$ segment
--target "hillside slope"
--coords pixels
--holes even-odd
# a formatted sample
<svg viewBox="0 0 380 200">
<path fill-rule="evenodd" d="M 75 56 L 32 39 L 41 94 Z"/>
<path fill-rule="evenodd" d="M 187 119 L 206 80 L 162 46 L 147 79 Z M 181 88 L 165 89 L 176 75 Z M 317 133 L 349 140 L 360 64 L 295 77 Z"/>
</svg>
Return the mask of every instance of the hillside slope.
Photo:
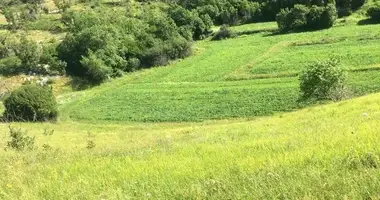
<svg viewBox="0 0 380 200">
<path fill-rule="evenodd" d="M 0 149 L 0 199 L 117 199 L 142 198 L 165 199 L 259 199 L 287 198 L 326 199 L 380 199 L 380 137 L 378 128 L 380 124 L 380 93 L 352 100 L 334 104 L 310 108 L 295 112 L 271 117 L 259 118 L 253 121 L 217 121 L 213 122 L 173 124 L 103 123 L 99 122 L 92 124 L 69 122 L 54 124 L 12 124 L 13 127 L 21 127 L 30 130 L 29 135 L 35 135 L 38 149 L 30 152 L 18 153 Z M 0 137 L 0 146 L 5 146 L 7 139 L 3 133 Z M 55 130 L 52 136 L 43 136 L 44 130 Z M 7 124 L 1 124 L 0 132 L 6 132 Z M 88 149 L 88 141 L 92 141 L 96 147 Z M 43 150 L 42 144 L 52 147 Z"/>
<path fill-rule="evenodd" d="M 303 107 L 297 103 L 298 93 L 298 80 L 297 75 L 307 66 L 317 61 L 338 57 L 342 60 L 342 64 L 349 73 L 349 86 L 356 96 L 380 91 L 380 46 L 376 44 L 380 39 L 380 25 L 371 25 L 361 26 L 354 24 L 339 24 L 331 29 L 319 31 L 287 34 L 274 34 L 276 23 L 259 23 L 235 27 L 236 31 L 243 35 L 237 38 L 221 41 L 203 41 L 195 43 L 195 55 L 165 67 L 160 67 L 130 74 L 123 78 L 82 93 L 74 94 L 78 98 L 71 99 L 72 103 L 63 106 L 63 118 L 70 118 L 74 120 L 146 121 L 152 122 L 191 121 L 200 121 L 210 119 L 221 119 L 262 116 L 280 112 L 289 111 Z"/>
</svg>

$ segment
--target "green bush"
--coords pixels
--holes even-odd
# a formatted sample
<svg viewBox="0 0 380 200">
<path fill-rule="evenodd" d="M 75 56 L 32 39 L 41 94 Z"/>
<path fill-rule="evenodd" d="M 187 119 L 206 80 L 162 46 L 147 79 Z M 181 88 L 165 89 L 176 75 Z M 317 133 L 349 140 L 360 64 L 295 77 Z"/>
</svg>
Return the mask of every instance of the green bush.
<svg viewBox="0 0 380 200">
<path fill-rule="evenodd" d="M 330 4 L 324 7 L 313 6 L 309 8 L 303 5 L 296 5 L 291 9 L 283 9 L 277 14 L 276 19 L 280 32 L 287 32 L 293 30 L 316 30 L 328 28 L 332 27 L 334 23 L 337 18 L 337 10 L 333 4 Z"/>
<path fill-rule="evenodd" d="M 224 25 L 220 27 L 219 31 L 215 33 L 212 39 L 213 40 L 220 40 L 230 38 L 236 37 L 236 33 L 235 33 L 231 30 L 229 26 L 225 25 Z"/>
<path fill-rule="evenodd" d="M 0 60 L 0 74 L 3 75 L 11 75 L 19 73 L 19 72 L 23 70 L 21 70 L 21 60 L 16 56 L 12 56 L 1 59 Z"/>
<path fill-rule="evenodd" d="M 58 54 L 60 59 L 66 63 L 66 72 L 71 75 L 86 79 L 90 82 L 97 84 L 107 79 L 120 76 L 125 72 L 131 72 L 143 68 L 147 68 L 155 66 L 167 65 L 170 60 L 187 57 L 191 54 L 191 41 L 193 37 L 198 38 L 203 37 L 208 31 L 208 27 L 199 16 L 189 11 L 180 9 L 173 10 L 171 14 L 167 14 L 160 9 L 152 8 L 148 8 L 150 12 L 146 12 L 142 15 L 137 17 L 131 17 L 122 13 L 107 12 L 107 10 L 96 9 L 79 14 L 74 12 L 66 12 L 63 18 L 68 27 L 69 32 L 58 48 Z M 182 25 L 190 22 L 190 26 Z M 167 15 L 173 15 L 173 19 Z"/>
<path fill-rule="evenodd" d="M 319 62 L 309 66 L 300 76 L 300 83 L 301 99 L 304 100 L 310 99 L 323 100 L 329 99 L 332 100 L 332 96 L 335 96 L 335 94 L 345 90 L 346 73 L 345 72 L 340 65 L 340 61 L 336 59 L 332 59 L 323 62 Z"/>
<path fill-rule="evenodd" d="M 313 6 L 311 7 L 307 18 L 308 18 L 307 25 L 309 29 L 324 29 L 332 27 L 334 23 L 337 18 L 337 12 L 336 7 L 332 4 L 330 4 L 325 7 L 321 7 Z"/>
<path fill-rule="evenodd" d="M 58 114 L 57 103 L 53 94 L 51 88 L 46 87 L 42 87 L 35 85 L 25 85 L 11 92 L 9 96 L 5 98 L 4 103 L 5 111 L 3 116 L 5 120 L 12 121 L 33 121 L 31 122 L 39 121 L 43 121 L 56 120 Z"/>
<path fill-rule="evenodd" d="M 380 6 L 372 6 L 374 7 L 370 7 L 367 11 L 367 14 L 371 19 L 376 21 L 380 21 Z"/>
</svg>

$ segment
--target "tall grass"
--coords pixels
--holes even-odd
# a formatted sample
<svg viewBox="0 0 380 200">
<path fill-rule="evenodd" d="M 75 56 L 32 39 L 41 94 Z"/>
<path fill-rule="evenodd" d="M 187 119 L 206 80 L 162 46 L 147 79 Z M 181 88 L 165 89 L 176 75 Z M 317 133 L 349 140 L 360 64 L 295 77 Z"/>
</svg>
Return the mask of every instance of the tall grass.
<svg viewBox="0 0 380 200">
<path fill-rule="evenodd" d="M 277 198 L 302 199 L 346 199 L 379 198 L 380 180 L 379 171 L 380 141 L 378 130 L 380 114 L 379 107 L 380 95 L 376 94 L 358 99 L 320 107 L 314 107 L 292 113 L 260 118 L 253 121 L 221 121 L 197 123 L 163 123 L 159 124 L 119 123 L 88 123 L 66 122 L 55 124 L 12 124 L 12 126 L 30 130 L 28 134 L 36 137 L 37 150 L 22 153 L 0 150 L 0 199 L 7 199 L 173 199 L 273 199 Z M 89 136 L 97 146 L 91 149 L 86 148 Z M 3 134 L 0 137 L 0 146 L 4 146 L 9 137 Z M 46 129 L 55 131 L 52 135 L 43 135 Z M 0 131 L 6 133 L 7 125 L 0 125 Z M 51 149 L 45 150 L 41 147 L 45 144 L 51 145 Z"/>
</svg>

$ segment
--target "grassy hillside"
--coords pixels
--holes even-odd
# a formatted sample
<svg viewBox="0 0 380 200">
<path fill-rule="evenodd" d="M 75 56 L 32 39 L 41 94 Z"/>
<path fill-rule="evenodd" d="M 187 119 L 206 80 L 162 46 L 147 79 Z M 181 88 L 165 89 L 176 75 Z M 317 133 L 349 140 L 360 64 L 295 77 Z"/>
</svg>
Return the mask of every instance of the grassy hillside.
<svg viewBox="0 0 380 200">
<path fill-rule="evenodd" d="M 271 199 L 275 198 L 304 199 L 343 199 L 380 198 L 379 158 L 380 154 L 380 141 L 378 130 L 380 115 L 380 95 L 376 94 L 327 106 L 314 107 L 291 113 L 270 117 L 258 118 L 253 121 L 224 121 L 174 124 L 170 123 L 152 124 L 120 123 L 85 123 L 67 122 L 55 124 L 12 124 L 13 127 L 21 127 L 29 130 L 28 135 L 35 135 L 38 149 L 34 151 L 21 153 L 0 150 L 0 199 L 127 199 L 131 198 L 178 199 Z M 9 138 L 4 134 L 0 135 L 0 146 L 4 146 Z M 96 146 L 91 149 L 85 149 L 90 139 Z M 0 132 L 7 132 L 7 125 L 3 123 L 0 127 Z M 50 137 L 41 134 L 46 130 L 55 132 Z M 48 145 L 53 149 L 43 150 L 43 144 Z"/>
<path fill-rule="evenodd" d="M 274 33 L 276 23 L 260 23 L 233 27 L 241 36 L 237 38 L 221 41 L 203 41 L 195 44 L 195 55 L 166 67 L 160 67 L 130 74 L 123 78 L 82 93 L 69 104 L 65 105 L 63 117 L 78 120 L 155 121 L 192 121 L 259 116 L 285 111 L 289 111 L 302 107 L 296 102 L 298 97 L 298 82 L 297 75 L 308 65 L 320 60 L 324 60 L 334 57 L 339 57 L 349 74 L 349 86 L 356 96 L 378 91 L 380 87 L 379 55 L 380 48 L 377 42 L 380 38 L 379 25 L 373 25 L 359 26 L 355 24 L 344 25 L 340 24 L 333 28 L 321 31 L 287 34 L 279 35 Z"/>
</svg>

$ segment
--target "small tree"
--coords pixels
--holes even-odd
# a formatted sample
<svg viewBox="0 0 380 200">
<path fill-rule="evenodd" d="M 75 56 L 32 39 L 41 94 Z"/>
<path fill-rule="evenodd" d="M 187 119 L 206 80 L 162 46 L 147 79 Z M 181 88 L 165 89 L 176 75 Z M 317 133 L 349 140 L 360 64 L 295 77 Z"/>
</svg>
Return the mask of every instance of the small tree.
<svg viewBox="0 0 380 200">
<path fill-rule="evenodd" d="M 310 99 L 324 100 L 328 99 L 332 100 L 332 93 L 336 93 L 344 90 L 345 88 L 346 74 L 340 65 L 340 61 L 337 59 L 332 59 L 322 62 L 318 62 L 315 64 L 311 65 L 302 73 L 300 77 L 300 81 L 301 99 L 305 100 Z"/>
</svg>

